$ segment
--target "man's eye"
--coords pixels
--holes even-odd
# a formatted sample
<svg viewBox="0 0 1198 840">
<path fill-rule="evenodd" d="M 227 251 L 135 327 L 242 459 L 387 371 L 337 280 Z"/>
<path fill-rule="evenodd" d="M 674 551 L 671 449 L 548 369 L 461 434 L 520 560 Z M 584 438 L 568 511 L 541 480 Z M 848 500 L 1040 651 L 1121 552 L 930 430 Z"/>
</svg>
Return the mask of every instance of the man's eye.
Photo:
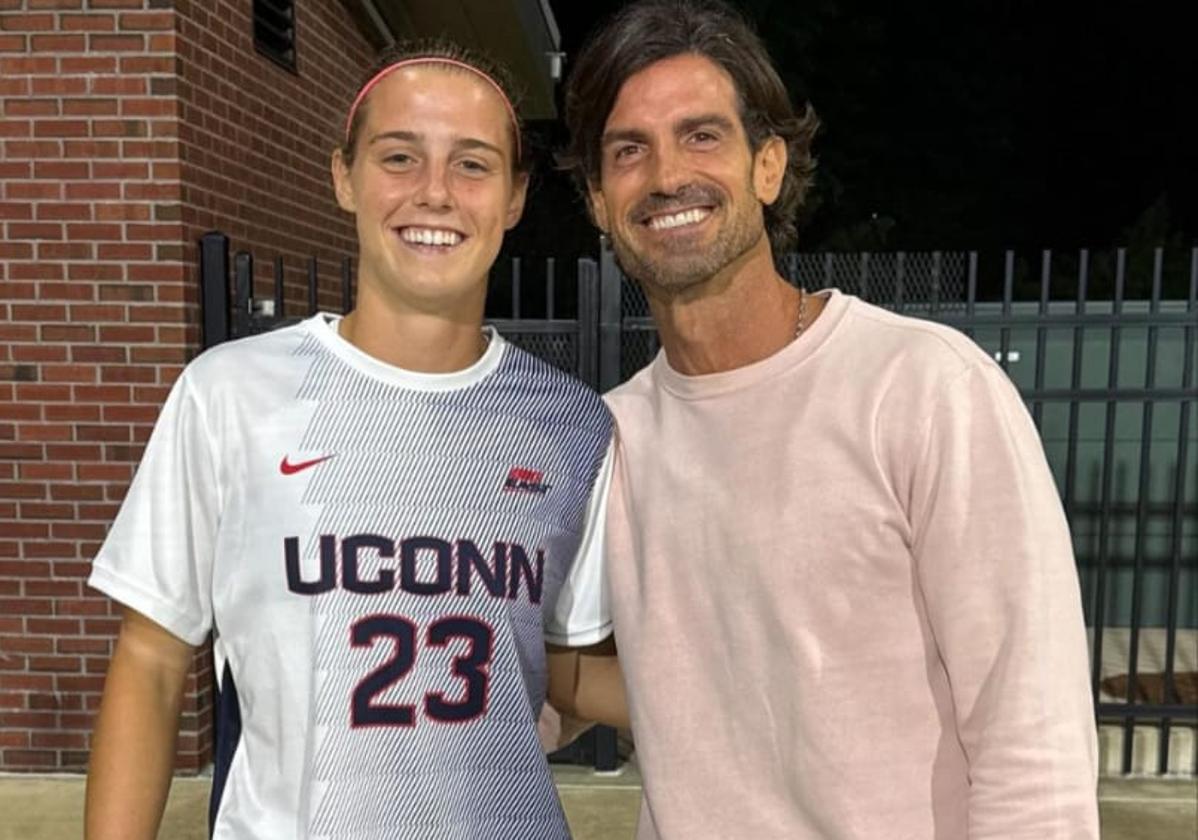
<svg viewBox="0 0 1198 840">
<path fill-rule="evenodd" d="M 485 162 L 473 159 L 464 159 L 459 164 L 461 168 L 472 174 L 484 174 L 490 171 L 490 167 Z"/>
<path fill-rule="evenodd" d="M 705 131 L 698 131 L 691 135 L 692 141 L 701 144 L 709 144 L 718 141 L 718 136 L 711 132 Z"/>
<path fill-rule="evenodd" d="M 614 152 L 614 158 L 617 160 L 621 160 L 626 159 L 632 156 L 638 151 L 639 147 L 634 144 L 628 144 L 617 147 Z"/>
<path fill-rule="evenodd" d="M 386 155 L 383 160 L 386 164 L 403 165 L 409 164 L 414 160 L 409 154 L 401 152 L 396 152 Z"/>
</svg>

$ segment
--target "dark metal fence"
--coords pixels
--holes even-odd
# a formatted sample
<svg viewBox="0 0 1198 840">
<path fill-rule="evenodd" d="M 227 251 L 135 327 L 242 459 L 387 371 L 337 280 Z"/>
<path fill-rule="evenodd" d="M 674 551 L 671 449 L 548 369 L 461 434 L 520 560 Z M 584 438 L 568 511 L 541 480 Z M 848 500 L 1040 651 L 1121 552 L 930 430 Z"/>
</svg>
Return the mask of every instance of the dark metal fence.
<svg viewBox="0 0 1198 840">
<path fill-rule="evenodd" d="M 789 278 L 811 290 L 835 286 L 892 309 L 955 326 L 995 357 L 1021 391 L 1039 431 L 1063 500 L 1073 537 L 1091 642 L 1093 691 L 1100 724 L 1113 724 L 1119 772 L 1194 773 L 1198 768 L 1198 425 L 1195 368 L 1198 364 L 1198 248 L 1171 254 L 1158 248 L 1141 251 L 1004 253 L 797 254 L 782 260 Z M 603 391 L 617 385 L 650 361 L 658 349 L 657 335 L 642 292 L 620 272 L 609 250 L 597 260 L 512 260 L 494 273 L 487 319 L 509 339 Z M 254 297 L 252 258 L 240 253 L 233 261 L 232 296 L 227 238 L 211 233 L 201 241 L 206 346 L 285 323 L 285 267 L 275 262 L 271 296 Z M 607 731 L 584 745 L 585 758 L 607 768 L 615 766 L 615 735 Z M 352 305 L 352 266 L 346 261 L 335 280 L 343 311 Z M 319 290 L 314 261 L 307 270 L 307 312 L 315 311 Z M 1141 757 L 1155 752 L 1150 768 Z"/>
</svg>

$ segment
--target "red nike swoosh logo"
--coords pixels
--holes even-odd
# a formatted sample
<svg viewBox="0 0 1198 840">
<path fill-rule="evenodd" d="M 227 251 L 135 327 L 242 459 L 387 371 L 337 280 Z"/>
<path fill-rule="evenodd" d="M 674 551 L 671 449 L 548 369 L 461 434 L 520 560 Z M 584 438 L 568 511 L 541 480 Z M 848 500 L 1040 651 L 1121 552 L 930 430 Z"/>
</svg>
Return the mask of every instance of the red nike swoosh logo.
<svg viewBox="0 0 1198 840">
<path fill-rule="evenodd" d="M 280 471 L 283 475 L 291 475 L 307 469 L 332 458 L 335 455 L 328 455 L 305 461 L 294 463 L 289 462 L 289 456 L 285 455 L 281 462 L 279 467 Z"/>
</svg>

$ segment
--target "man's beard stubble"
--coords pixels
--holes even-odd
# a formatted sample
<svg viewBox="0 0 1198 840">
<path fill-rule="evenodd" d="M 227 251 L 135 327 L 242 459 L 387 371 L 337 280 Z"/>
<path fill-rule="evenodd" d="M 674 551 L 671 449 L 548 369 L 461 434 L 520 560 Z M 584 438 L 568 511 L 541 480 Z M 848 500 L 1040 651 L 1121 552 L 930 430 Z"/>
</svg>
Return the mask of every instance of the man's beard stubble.
<svg viewBox="0 0 1198 840">
<path fill-rule="evenodd" d="M 637 249 L 632 240 L 623 238 L 613 231 L 611 238 L 614 255 L 619 266 L 625 274 L 638 282 L 650 297 L 675 297 L 706 282 L 755 246 L 765 232 L 763 220 L 753 188 L 748 184 L 749 200 L 741 204 L 738 212 L 726 219 L 710 246 L 697 248 L 686 242 L 665 245 L 663 258 L 653 262 L 647 248 Z M 670 196 L 651 195 L 638 204 L 629 215 L 640 225 L 643 217 L 679 209 L 698 192 L 713 205 L 713 213 L 733 205 L 721 195 L 704 187 L 682 190 Z"/>
</svg>

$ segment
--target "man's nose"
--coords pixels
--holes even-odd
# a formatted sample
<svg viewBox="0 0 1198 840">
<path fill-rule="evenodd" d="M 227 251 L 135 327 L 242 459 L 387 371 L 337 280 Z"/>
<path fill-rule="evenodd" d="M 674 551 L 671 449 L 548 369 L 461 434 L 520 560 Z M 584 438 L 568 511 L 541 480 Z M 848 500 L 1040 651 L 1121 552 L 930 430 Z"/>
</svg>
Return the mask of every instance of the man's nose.
<svg viewBox="0 0 1198 840">
<path fill-rule="evenodd" d="M 653 180 L 652 187 L 654 192 L 669 195 L 676 194 L 690 183 L 691 175 L 683 154 L 671 144 L 664 144 L 653 157 Z"/>
</svg>

